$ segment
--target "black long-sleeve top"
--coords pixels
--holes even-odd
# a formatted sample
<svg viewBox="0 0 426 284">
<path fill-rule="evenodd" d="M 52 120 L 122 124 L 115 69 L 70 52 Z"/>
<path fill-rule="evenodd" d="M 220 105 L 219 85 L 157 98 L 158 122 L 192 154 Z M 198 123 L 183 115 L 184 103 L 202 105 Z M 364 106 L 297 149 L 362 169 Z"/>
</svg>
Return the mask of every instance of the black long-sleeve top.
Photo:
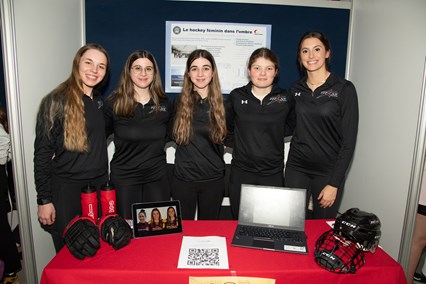
<svg viewBox="0 0 426 284">
<path fill-rule="evenodd" d="M 213 143 L 210 138 L 209 121 L 209 114 L 210 108 L 208 98 L 202 100 L 200 96 L 194 111 L 192 129 L 193 133 L 188 144 L 178 144 L 175 154 L 175 159 L 174 172 L 176 177 L 184 181 L 201 181 L 217 179 L 224 176 L 225 170 L 225 165 L 223 157 L 224 153 L 224 145 Z"/>
<path fill-rule="evenodd" d="M 107 136 L 114 134 L 115 151 L 110 164 L 110 176 L 112 183 L 126 184 L 130 185 L 148 183 L 159 179 L 165 175 L 167 171 L 167 165 L 165 148 L 168 130 L 168 125 L 172 110 L 170 105 L 168 99 L 160 99 L 159 109 L 155 113 L 155 105 L 152 99 L 145 105 L 138 103 L 135 109 L 135 113 L 133 117 L 118 116 L 113 113 L 114 97 L 110 97 L 105 101 L 104 114 Z"/>
<path fill-rule="evenodd" d="M 237 167 L 245 171 L 263 175 L 271 175 L 283 171 L 284 163 L 284 137 L 291 134 L 294 127 L 294 117 L 290 114 L 293 108 L 294 102 L 292 96 L 286 91 L 274 84 L 270 93 L 263 98 L 262 102 L 252 94 L 252 84 L 248 83 L 247 85 L 233 90 L 226 99 L 227 124 L 228 134 L 225 145 L 233 148 L 233 152 L 232 165 Z"/>
<path fill-rule="evenodd" d="M 108 166 L 108 161 L 105 134 L 105 126 L 102 112 L 103 104 L 102 96 L 94 95 L 93 100 L 88 96 L 83 95 L 82 99 L 84 104 L 84 116 L 86 121 L 88 145 L 89 151 L 84 153 L 65 150 L 64 144 L 63 113 L 58 114 L 50 134 L 45 131 L 46 118 L 53 101 L 57 99 L 59 95 L 50 94 L 43 99 L 37 118 L 36 127 L 36 136 L 34 144 L 34 170 L 38 204 L 46 204 L 52 202 L 52 194 L 51 181 L 53 174 L 57 177 L 80 182 L 87 181 L 101 177 L 107 174 Z"/>
<path fill-rule="evenodd" d="M 344 180 L 348 168 L 354 152 L 356 142 L 358 125 L 358 105 L 356 89 L 352 83 L 333 74 L 331 74 L 323 85 L 318 87 L 313 93 L 306 84 L 306 77 L 295 83 L 291 88 L 291 92 L 296 102 L 296 107 L 297 125 L 292 139 L 288 158 L 287 165 L 304 172 L 323 176 L 329 175 L 329 184 L 335 187 L 340 187 Z"/>
</svg>

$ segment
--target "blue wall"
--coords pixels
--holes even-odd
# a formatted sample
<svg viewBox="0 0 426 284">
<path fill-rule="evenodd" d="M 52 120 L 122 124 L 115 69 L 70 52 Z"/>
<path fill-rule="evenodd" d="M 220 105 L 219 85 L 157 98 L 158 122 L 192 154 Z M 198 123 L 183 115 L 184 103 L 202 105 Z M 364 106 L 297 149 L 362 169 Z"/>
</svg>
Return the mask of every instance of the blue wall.
<svg viewBox="0 0 426 284">
<path fill-rule="evenodd" d="M 197 21 L 243 23 L 272 24 L 271 48 L 280 58 L 280 77 L 279 84 L 286 88 L 299 77 L 296 58 L 296 49 L 300 37 L 306 30 L 320 30 L 328 36 L 332 45 L 332 60 L 331 69 L 344 78 L 346 61 L 350 10 L 344 9 L 305 7 L 277 5 L 202 2 L 192 2 L 157 0 L 153 1 L 130 0 L 86 0 L 86 43 L 95 42 L 104 46 L 111 56 L 111 79 L 105 94 L 109 94 L 116 86 L 123 66 L 128 55 L 138 49 L 146 49 L 153 53 L 156 58 L 164 83 L 165 63 L 165 35 L 166 21 Z"/>
</svg>

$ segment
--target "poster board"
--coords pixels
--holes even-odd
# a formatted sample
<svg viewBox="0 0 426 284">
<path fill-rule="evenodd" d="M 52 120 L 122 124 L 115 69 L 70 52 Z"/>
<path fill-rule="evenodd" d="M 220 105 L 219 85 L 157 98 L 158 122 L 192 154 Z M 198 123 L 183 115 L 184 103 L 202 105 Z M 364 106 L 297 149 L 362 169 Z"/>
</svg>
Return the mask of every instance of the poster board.
<svg viewBox="0 0 426 284">
<path fill-rule="evenodd" d="M 175 1 L 160 0 L 152 1 L 126 0 L 127 1 L 113 0 L 102 1 L 94 0 L 85 0 L 86 43 L 96 42 L 105 47 L 111 57 L 111 71 L 109 85 L 105 92 L 106 96 L 116 87 L 124 64 L 129 54 L 138 49 L 146 49 L 153 53 L 159 66 L 163 84 L 165 83 L 165 70 L 166 62 L 165 53 L 166 21 L 173 21 L 218 22 L 231 23 L 250 23 L 271 26 L 271 49 L 278 55 L 280 62 L 280 70 L 278 84 L 282 87 L 286 88 L 300 77 L 296 56 L 297 45 L 300 37 L 307 30 L 319 30 L 325 33 L 331 41 L 332 49 L 331 70 L 341 77 L 345 76 L 348 41 L 350 9 L 258 4 L 213 2 Z M 172 99 L 177 93 L 167 92 Z"/>
<path fill-rule="evenodd" d="M 271 32 L 271 25 L 231 23 L 203 22 L 166 21 L 165 56 L 166 61 L 165 68 L 165 88 L 166 92 L 180 92 L 181 88 L 183 84 L 187 58 L 192 51 L 196 49 L 204 49 L 209 51 L 213 55 L 218 71 L 219 79 L 223 93 L 230 93 L 233 89 L 241 86 L 247 84 L 248 80 L 247 69 L 247 59 L 255 49 L 263 47 L 270 48 Z"/>
</svg>

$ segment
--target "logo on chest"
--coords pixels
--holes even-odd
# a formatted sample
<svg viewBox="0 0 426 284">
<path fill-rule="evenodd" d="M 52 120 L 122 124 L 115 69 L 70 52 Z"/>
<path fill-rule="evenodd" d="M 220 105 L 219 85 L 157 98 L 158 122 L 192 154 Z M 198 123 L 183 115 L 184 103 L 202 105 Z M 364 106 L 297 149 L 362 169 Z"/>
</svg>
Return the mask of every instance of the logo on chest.
<svg viewBox="0 0 426 284">
<path fill-rule="evenodd" d="M 287 97 L 280 95 L 276 95 L 278 96 L 271 97 L 267 103 L 267 105 L 269 105 L 277 103 L 279 104 L 287 102 Z"/>
<path fill-rule="evenodd" d="M 328 89 L 330 90 L 325 90 L 320 92 L 320 93 L 317 97 L 317 99 L 324 97 L 333 98 L 337 98 L 339 97 L 339 93 L 336 91 L 332 89 Z"/>
</svg>

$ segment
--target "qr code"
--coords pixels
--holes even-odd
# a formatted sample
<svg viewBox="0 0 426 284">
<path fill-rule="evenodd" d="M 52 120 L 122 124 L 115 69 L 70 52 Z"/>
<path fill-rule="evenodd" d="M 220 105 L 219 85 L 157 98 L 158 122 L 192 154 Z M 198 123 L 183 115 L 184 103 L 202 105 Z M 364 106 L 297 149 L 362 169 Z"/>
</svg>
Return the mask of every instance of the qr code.
<svg viewBox="0 0 426 284">
<path fill-rule="evenodd" d="M 189 251 L 188 257 L 187 264 L 193 266 L 219 266 L 219 248 L 203 249 L 194 248 L 190 248 Z"/>
</svg>

